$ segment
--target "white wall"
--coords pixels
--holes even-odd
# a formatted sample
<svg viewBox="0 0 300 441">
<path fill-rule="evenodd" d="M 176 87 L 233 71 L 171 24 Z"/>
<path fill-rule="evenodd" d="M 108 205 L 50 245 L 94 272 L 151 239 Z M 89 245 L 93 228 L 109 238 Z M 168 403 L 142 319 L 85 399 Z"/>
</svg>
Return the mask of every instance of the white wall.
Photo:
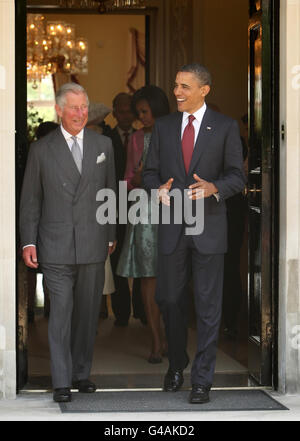
<svg viewBox="0 0 300 441">
<path fill-rule="evenodd" d="M 281 0 L 281 7 L 281 83 L 280 87 L 281 97 L 281 122 L 285 127 L 285 140 L 281 142 L 280 157 L 280 254 L 279 291 L 279 383 L 280 391 L 284 393 L 300 393 L 300 285 L 299 281 L 300 227 L 300 206 L 299 202 L 300 194 L 300 159 L 299 155 L 300 149 L 300 0 Z"/>
<path fill-rule="evenodd" d="M 14 40 L 14 0 L 0 0 L 0 171 L 0 288 L 0 398 L 15 398 L 16 388 L 16 366 L 15 329 L 16 325 L 15 312 L 15 192 L 15 89 L 14 79 L 15 75 L 14 62 L 15 45 Z"/>
</svg>

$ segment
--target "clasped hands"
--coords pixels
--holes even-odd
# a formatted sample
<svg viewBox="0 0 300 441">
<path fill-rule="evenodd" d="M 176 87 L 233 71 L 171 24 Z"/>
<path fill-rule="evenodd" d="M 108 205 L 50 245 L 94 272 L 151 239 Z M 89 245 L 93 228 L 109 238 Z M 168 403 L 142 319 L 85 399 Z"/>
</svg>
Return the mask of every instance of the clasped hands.
<svg viewBox="0 0 300 441">
<path fill-rule="evenodd" d="M 210 197 L 218 192 L 218 190 L 214 184 L 206 181 L 202 179 L 196 174 L 193 175 L 196 183 L 189 186 L 189 190 L 187 194 L 190 200 L 197 200 Z M 172 177 L 168 182 L 160 187 L 158 191 L 158 197 L 160 202 L 166 206 L 170 206 L 170 198 L 169 193 L 172 187 L 174 180 Z"/>
</svg>

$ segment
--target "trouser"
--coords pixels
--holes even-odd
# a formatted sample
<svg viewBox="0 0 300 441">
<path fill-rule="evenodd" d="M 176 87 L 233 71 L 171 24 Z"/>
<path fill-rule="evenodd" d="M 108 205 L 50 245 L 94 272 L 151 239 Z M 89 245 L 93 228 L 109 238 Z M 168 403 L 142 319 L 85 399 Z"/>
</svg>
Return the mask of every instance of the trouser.
<svg viewBox="0 0 300 441">
<path fill-rule="evenodd" d="M 216 361 L 217 345 L 222 309 L 222 299 L 224 255 L 208 255 L 200 254 L 196 248 L 192 236 L 183 236 L 180 240 L 176 249 L 171 255 L 159 255 L 158 273 L 156 299 L 163 315 L 168 343 L 168 352 L 170 367 L 174 369 L 184 369 L 189 361 L 186 351 L 188 332 L 188 284 L 192 274 L 197 324 L 197 346 L 191 374 L 191 383 L 209 387 L 212 385 Z"/>
<path fill-rule="evenodd" d="M 48 335 L 51 359 L 51 368 L 53 388 L 71 387 L 72 382 L 89 378 L 92 363 L 93 351 L 97 328 L 101 299 L 104 283 L 104 262 L 95 264 L 81 265 L 63 265 L 43 264 L 42 268 L 49 294 L 51 307 L 48 328 Z"/>
</svg>

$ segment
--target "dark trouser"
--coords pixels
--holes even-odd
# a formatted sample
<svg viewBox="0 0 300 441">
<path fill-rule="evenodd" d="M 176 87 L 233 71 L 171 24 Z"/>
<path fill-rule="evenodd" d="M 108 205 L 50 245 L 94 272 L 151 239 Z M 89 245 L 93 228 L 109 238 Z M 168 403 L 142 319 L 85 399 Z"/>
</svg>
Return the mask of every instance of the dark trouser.
<svg viewBox="0 0 300 441">
<path fill-rule="evenodd" d="M 172 369 L 185 369 L 188 359 L 186 351 L 188 331 L 188 301 L 187 288 L 192 273 L 197 323 L 197 344 L 196 355 L 193 363 L 191 379 L 192 384 L 198 384 L 209 387 L 212 385 L 216 361 L 217 345 L 222 308 L 222 299 L 224 255 L 201 255 L 196 248 L 192 236 L 182 236 L 176 249 L 171 255 L 159 255 L 158 275 L 156 299 L 163 315 L 168 343 L 169 364 Z"/>
<path fill-rule="evenodd" d="M 111 262 L 115 286 L 116 290 L 115 293 L 111 294 L 112 309 L 116 319 L 124 323 L 128 322 L 131 312 L 131 297 L 127 278 L 121 277 L 116 274 L 116 270 L 122 248 L 126 230 L 126 225 L 117 225 L 117 233 L 118 241 L 116 250 L 111 256 Z M 135 279 L 133 283 L 133 291 L 132 295 L 133 313 L 135 318 L 145 318 L 145 315 L 142 298 L 139 279 Z"/>
<path fill-rule="evenodd" d="M 73 381 L 83 380 L 89 377 L 92 363 L 94 344 L 96 335 L 101 299 L 104 283 L 104 261 L 103 263 L 84 265 L 61 265 L 43 264 L 42 269 L 49 293 L 51 308 L 48 329 L 48 335 L 51 358 L 51 366 L 53 389 L 59 388 L 70 387 Z"/>
</svg>

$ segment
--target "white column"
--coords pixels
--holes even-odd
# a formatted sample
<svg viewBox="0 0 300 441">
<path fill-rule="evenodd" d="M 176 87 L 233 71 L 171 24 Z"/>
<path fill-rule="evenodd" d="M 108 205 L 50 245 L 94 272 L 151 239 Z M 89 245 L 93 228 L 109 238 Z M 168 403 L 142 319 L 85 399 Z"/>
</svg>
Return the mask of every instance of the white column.
<svg viewBox="0 0 300 441">
<path fill-rule="evenodd" d="M 0 398 L 14 398 L 16 393 L 16 337 L 15 333 L 16 325 L 15 302 L 16 293 L 15 288 L 15 164 L 15 66 L 14 56 L 15 52 L 14 23 L 14 0 L 0 0 Z"/>
<path fill-rule="evenodd" d="M 280 255 L 279 280 L 279 388 L 282 393 L 300 393 L 300 281 L 299 277 L 300 235 L 300 105 L 300 0 L 281 0 L 281 7 L 281 82 L 280 86 L 281 100 L 281 123 L 285 128 L 285 139 L 281 141 L 280 154 Z"/>
</svg>

